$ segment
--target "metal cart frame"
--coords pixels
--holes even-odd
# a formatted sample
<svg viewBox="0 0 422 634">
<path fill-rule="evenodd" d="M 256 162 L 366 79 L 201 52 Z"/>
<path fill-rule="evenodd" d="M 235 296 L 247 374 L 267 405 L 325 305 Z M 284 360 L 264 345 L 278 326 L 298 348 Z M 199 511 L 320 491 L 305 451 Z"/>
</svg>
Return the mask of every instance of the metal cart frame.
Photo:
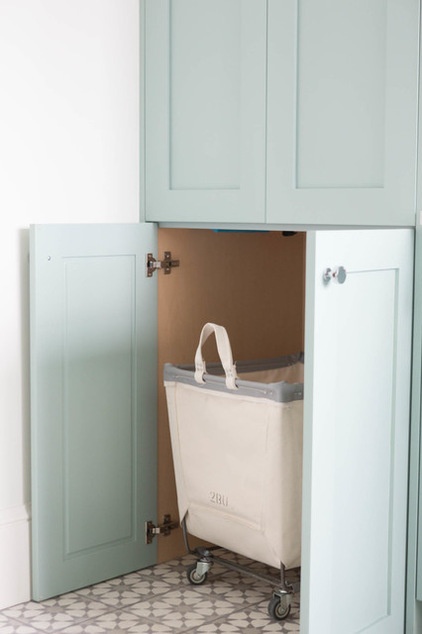
<svg viewBox="0 0 422 634">
<path fill-rule="evenodd" d="M 254 571 L 246 567 L 215 554 L 215 551 L 225 550 L 218 546 L 209 546 L 211 547 L 200 546 L 192 549 L 189 542 L 185 519 L 181 524 L 185 546 L 188 553 L 196 557 L 198 561 L 188 567 L 186 572 L 188 581 L 193 585 L 201 585 L 206 582 L 209 571 L 216 562 L 225 568 L 250 576 L 258 580 L 264 581 L 273 587 L 273 593 L 268 605 L 268 614 L 273 618 L 277 620 L 281 620 L 285 619 L 289 616 L 291 609 L 292 598 L 297 590 L 296 586 L 300 584 L 291 584 L 286 580 L 285 571 L 285 566 L 280 562 L 280 577 L 277 586 L 274 577 Z"/>
</svg>

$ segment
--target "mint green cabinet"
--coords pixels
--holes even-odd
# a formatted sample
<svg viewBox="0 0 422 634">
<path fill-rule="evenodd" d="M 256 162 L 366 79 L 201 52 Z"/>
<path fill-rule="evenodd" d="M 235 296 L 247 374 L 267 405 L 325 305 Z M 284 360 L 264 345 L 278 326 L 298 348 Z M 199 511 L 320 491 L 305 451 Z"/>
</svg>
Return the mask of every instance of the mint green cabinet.
<svg viewBox="0 0 422 634">
<path fill-rule="evenodd" d="M 164 221 L 254 222 L 264 222 L 265 218 L 266 30 L 266 0 L 147 0 L 145 4 L 145 165 L 146 219 Z"/>
<path fill-rule="evenodd" d="M 306 634 L 402 634 L 405 630 L 405 596 L 411 345 L 413 262 L 413 230 L 347 231 L 311 231 L 307 237 L 305 348 L 303 519 L 301 606 L 301 633 Z M 324 280 L 324 270 L 344 265 L 347 275 L 344 284 Z"/>
<path fill-rule="evenodd" d="M 155 249 L 156 226 L 149 223 L 137 225 L 62 225 L 33 227 L 31 240 L 32 464 L 33 520 L 33 597 L 38 600 L 155 563 L 155 546 L 144 544 L 144 520 L 156 520 L 156 445 L 157 315 L 156 279 L 145 277 L 145 254 Z M 301 634 L 397 634 L 404 631 L 412 300 L 413 233 L 412 229 L 369 231 L 312 231 L 307 234 L 306 252 L 304 444 L 301 597 Z M 324 274 L 340 265 L 346 269 L 344 284 Z M 184 275 L 184 253 L 179 253 L 182 265 L 177 273 Z M 289 273 L 279 270 L 275 279 L 275 294 L 279 277 Z M 206 288 L 210 299 L 218 289 Z"/>
<path fill-rule="evenodd" d="M 415 225 L 415 211 L 419 4 L 418 0 L 179 0 L 144 0 L 145 156 L 145 207 L 147 220 L 178 222 L 355 225 Z"/>
<path fill-rule="evenodd" d="M 146 545 L 144 526 L 147 520 L 156 521 L 156 374 L 157 358 L 156 281 L 145 276 L 145 253 L 156 248 L 156 228 L 152 225 L 44 225 L 31 227 L 31 458 L 32 480 L 32 597 L 38 601 L 156 563 L 156 544 Z"/>
<path fill-rule="evenodd" d="M 268 35 L 268 129 L 267 222 L 321 223 L 347 225 L 411 225 L 415 223 L 418 37 L 419 2 L 415 0 L 303 0 L 282 2 L 269 0 Z"/>
</svg>

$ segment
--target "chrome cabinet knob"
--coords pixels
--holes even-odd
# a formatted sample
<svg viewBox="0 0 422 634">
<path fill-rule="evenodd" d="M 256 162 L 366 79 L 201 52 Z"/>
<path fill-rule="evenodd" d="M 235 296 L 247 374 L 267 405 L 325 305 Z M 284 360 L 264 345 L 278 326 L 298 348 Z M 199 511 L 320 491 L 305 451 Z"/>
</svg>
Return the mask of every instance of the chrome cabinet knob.
<svg viewBox="0 0 422 634">
<path fill-rule="evenodd" d="M 324 281 L 327 282 L 334 280 L 341 284 L 345 282 L 347 275 L 346 269 L 342 265 L 334 269 L 328 268 L 325 269 L 323 276 Z"/>
</svg>

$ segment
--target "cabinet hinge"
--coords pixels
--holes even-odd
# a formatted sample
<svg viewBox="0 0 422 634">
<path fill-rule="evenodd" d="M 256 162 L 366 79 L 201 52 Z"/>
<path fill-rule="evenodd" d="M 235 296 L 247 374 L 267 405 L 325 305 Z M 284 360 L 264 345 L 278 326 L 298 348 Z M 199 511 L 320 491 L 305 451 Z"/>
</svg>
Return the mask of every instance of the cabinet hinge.
<svg viewBox="0 0 422 634">
<path fill-rule="evenodd" d="M 170 514 L 166 514 L 163 519 L 163 523 L 156 526 L 152 521 L 145 521 L 145 544 L 152 544 L 153 538 L 157 535 L 166 536 L 170 535 L 171 531 L 179 527 L 179 520 L 173 521 Z"/>
<path fill-rule="evenodd" d="M 173 260 L 172 256 L 170 251 L 164 251 L 164 260 L 159 260 L 155 259 L 152 253 L 147 253 L 147 264 L 146 262 L 147 277 L 152 277 L 155 270 L 162 269 L 166 275 L 171 273 L 172 269 L 180 266 L 180 260 Z"/>
</svg>

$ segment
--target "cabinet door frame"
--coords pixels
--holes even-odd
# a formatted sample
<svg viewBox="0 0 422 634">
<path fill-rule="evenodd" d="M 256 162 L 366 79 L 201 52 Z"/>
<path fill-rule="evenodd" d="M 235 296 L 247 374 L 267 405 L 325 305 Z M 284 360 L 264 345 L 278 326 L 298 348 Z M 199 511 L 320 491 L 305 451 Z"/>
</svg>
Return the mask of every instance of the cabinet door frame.
<svg viewBox="0 0 422 634">
<path fill-rule="evenodd" d="M 422 531 L 421 498 L 422 494 L 421 479 L 422 475 L 421 466 L 422 444 L 421 428 L 422 412 L 421 408 L 422 376 L 422 237 L 422 227 L 418 227 L 416 231 L 415 242 L 414 312 L 413 337 L 412 391 L 411 434 L 409 461 L 409 517 L 408 540 L 407 593 L 406 620 L 406 634 L 416 634 L 422 629 L 422 550 L 421 539 Z"/>
</svg>

